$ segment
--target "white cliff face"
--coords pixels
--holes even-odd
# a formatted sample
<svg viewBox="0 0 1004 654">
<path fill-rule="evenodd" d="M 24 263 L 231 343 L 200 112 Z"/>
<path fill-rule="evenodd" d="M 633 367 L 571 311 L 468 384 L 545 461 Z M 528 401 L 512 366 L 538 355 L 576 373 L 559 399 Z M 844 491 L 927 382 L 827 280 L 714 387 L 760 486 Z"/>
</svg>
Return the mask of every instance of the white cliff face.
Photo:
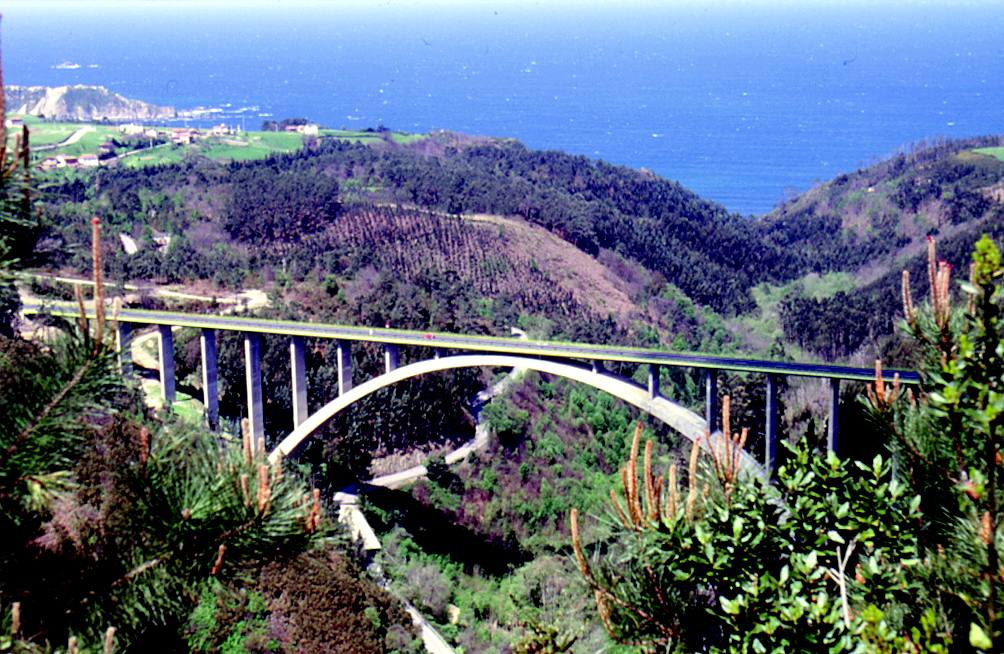
<svg viewBox="0 0 1004 654">
<path fill-rule="evenodd" d="M 69 120 L 90 121 L 107 119 L 111 121 L 165 119 L 177 117 L 177 111 L 172 107 L 160 106 L 124 97 L 100 86 L 75 85 L 54 87 L 34 86 L 9 86 L 5 87 L 8 112 L 41 116 L 58 120 Z"/>
</svg>

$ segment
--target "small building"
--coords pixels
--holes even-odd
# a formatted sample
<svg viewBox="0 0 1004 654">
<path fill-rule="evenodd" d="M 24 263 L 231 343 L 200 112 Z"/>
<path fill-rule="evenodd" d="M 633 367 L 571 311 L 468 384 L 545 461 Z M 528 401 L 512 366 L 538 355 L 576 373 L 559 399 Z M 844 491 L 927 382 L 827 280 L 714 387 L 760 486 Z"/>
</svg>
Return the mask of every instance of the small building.
<svg viewBox="0 0 1004 654">
<path fill-rule="evenodd" d="M 152 139 L 157 138 L 159 134 L 157 130 L 152 128 L 144 130 L 143 135 L 144 137 Z"/>
<path fill-rule="evenodd" d="M 135 255 L 139 250 L 139 246 L 135 239 L 134 239 L 129 235 L 125 233 L 120 233 L 119 236 L 123 249 L 128 255 Z"/>
<path fill-rule="evenodd" d="M 195 128 L 175 128 L 172 130 L 171 139 L 175 145 L 187 145 L 192 143 L 197 140 L 202 136 L 200 131 Z"/>
<path fill-rule="evenodd" d="M 12 117 L 5 120 L 5 126 L 8 128 L 16 127 L 20 127 L 24 125 L 23 119 L 19 117 Z"/>
<path fill-rule="evenodd" d="M 57 167 L 61 168 L 64 167 L 76 167 L 78 164 L 78 157 L 70 155 L 61 154 L 56 156 L 57 163 Z"/>
<path fill-rule="evenodd" d="M 99 146 L 98 151 L 99 156 L 105 154 L 114 154 L 116 151 L 118 146 L 114 142 L 110 141 L 106 141 Z"/>
<path fill-rule="evenodd" d="M 230 127 L 224 124 L 220 124 L 211 128 L 211 134 L 214 136 L 224 136 L 229 135 L 234 133 L 234 130 Z"/>
<path fill-rule="evenodd" d="M 79 157 L 78 162 L 81 167 L 96 167 L 100 165 L 100 161 L 98 155 L 91 153 L 87 153 L 89 154 L 84 154 Z"/>
<path fill-rule="evenodd" d="M 59 167 L 59 162 L 56 158 L 48 157 L 42 161 L 40 165 L 43 170 L 51 170 Z"/>
<path fill-rule="evenodd" d="M 316 124 L 297 124 L 295 125 L 287 125 L 284 127 L 284 131 L 289 132 L 293 132 L 308 135 L 315 136 L 319 134 L 319 126 Z"/>
<path fill-rule="evenodd" d="M 132 136 L 143 134 L 146 128 L 141 125 L 135 124 L 124 124 L 119 126 L 119 132 L 125 135 Z"/>
</svg>

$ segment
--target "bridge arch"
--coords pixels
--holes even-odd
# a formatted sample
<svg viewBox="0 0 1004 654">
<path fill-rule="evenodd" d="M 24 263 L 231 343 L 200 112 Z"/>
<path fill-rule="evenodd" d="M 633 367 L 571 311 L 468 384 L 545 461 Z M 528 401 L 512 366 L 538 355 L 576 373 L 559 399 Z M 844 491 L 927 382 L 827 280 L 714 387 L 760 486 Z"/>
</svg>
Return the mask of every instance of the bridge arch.
<svg viewBox="0 0 1004 654">
<path fill-rule="evenodd" d="M 404 380 L 426 374 L 458 368 L 480 367 L 522 368 L 567 378 L 601 390 L 630 404 L 661 421 L 692 441 L 701 438 L 701 445 L 707 448 L 711 445 L 704 436 L 707 432 L 707 423 L 701 416 L 664 397 L 652 397 L 647 389 L 631 380 L 605 372 L 596 372 L 584 365 L 515 355 L 495 354 L 461 354 L 420 361 L 400 367 L 362 383 L 329 402 L 311 415 L 279 443 L 269 456 L 270 460 L 288 456 L 332 417 L 370 394 Z M 759 465 L 753 457 L 743 451 L 743 466 L 753 470 L 759 470 Z M 718 433 L 712 438 L 721 438 Z"/>
</svg>

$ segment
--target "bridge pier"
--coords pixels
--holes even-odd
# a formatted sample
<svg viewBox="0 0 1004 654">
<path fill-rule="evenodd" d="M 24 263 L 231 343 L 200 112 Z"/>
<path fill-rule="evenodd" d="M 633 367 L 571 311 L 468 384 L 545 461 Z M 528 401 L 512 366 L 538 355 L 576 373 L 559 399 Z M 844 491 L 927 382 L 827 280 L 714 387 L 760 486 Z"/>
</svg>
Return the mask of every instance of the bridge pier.
<svg viewBox="0 0 1004 654">
<path fill-rule="evenodd" d="M 202 365 L 202 381 L 206 422 L 209 429 L 213 431 L 217 431 L 219 424 L 218 362 L 216 338 L 216 330 L 208 328 L 202 328 L 200 336 L 200 345 Z"/>
<path fill-rule="evenodd" d="M 261 371 L 261 346 L 262 338 L 260 334 L 252 332 L 244 332 L 245 364 L 249 429 L 251 437 L 251 448 L 253 453 L 257 448 L 259 440 L 264 437 L 262 388 Z"/>
<path fill-rule="evenodd" d="M 591 368 L 593 373 L 600 374 L 604 374 L 605 372 L 603 361 L 595 359 L 591 361 Z"/>
<path fill-rule="evenodd" d="M 648 371 L 648 388 L 649 396 L 654 399 L 660 396 L 660 366 L 657 364 L 649 364 Z"/>
<path fill-rule="evenodd" d="M 338 381 L 338 387 L 339 395 L 343 395 L 352 389 L 352 371 L 351 342 L 343 340 L 336 340 L 336 346 Z"/>
<path fill-rule="evenodd" d="M 399 347 L 395 344 L 386 344 L 384 350 L 385 372 L 389 373 L 396 369 L 399 365 Z"/>
<path fill-rule="evenodd" d="M 301 336 L 291 336 L 290 344 L 291 378 L 293 418 L 294 429 L 300 425 L 308 416 L 306 369 L 305 339 Z"/>
<path fill-rule="evenodd" d="M 777 377 L 774 373 L 768 373 L 766 377 L 766 403 L 764 468 L 772 475 L 776 472 L 777 467 L 778 431 L 778 400 Z"/>
<path fill-rule="evenodd" d="M 718 423 L 718 370 L 710 368 L 705 370 L 705 419 L 707 423 L 709 432 L 714 432 Z"/>
<path fill-rule="evenodd" d="M 173 334 L 171 325 L 158 325 L 158 355 L 159 359 L 161 392 L 165 407 L 168 407 L 176 401 L 176 385 L 173 352 Z"/>
<path fill-rule="evenodd" d="M 830 378 L 830 395 L 829 418 L 827 437 L 828 450 L 833 453 L 839 455 L 840 451 L 839 434 L 839 416 L 840 378 Z"/>
<path fill-rule="evenodd" d="M 442 348 L 433 348 L 433 358 L 435 359 L 439 359 L 444 356 L 444 352 Z"/>
<path fill-rule="evenodd" d="M 116 347 L 119 357 L 119 369 L 124 376 L 132 373 L 132 352 L 131 348 L 132 342 L 132 333 L 133 329 L 131 323 L 118 321 L 116 331 Z"/>
</svg>

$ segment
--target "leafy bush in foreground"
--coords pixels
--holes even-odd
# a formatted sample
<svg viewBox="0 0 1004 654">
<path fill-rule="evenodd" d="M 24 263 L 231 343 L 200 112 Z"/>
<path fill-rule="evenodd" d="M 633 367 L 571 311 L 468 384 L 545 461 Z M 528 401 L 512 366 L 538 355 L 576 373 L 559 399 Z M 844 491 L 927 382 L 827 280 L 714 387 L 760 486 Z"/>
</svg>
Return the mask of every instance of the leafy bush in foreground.
<svg viewBox="0 0 1004 654">
<path fill-rule="evenodd" d="M 803 445 L 796 448 L 773 484 L 740 466 L 737 452 L 746 435 L 731 435 L 726 414 L 723 431 L 729 437 L 713 442 L 703 462 L 695 445 L 682 491 L 674 467 L 666 478 L 653 474 L 648 449 L 639 482 L 637 437 L 623 474 L 624 501 L 612 494 L 616 530 L 610 541 L 598 544 L 588 557 L 579 532 L 577 512 L 572 511 L 572 538 L 579 569 L 594 593 L 599 612 L 612 638 L 654 651 L 898 652 L 994 650 L 1004 638 L 999 617 L 1004 613 L 1001 512 L 1004 497 L 999 480 L 1004 421 L 1004 324 L 1001 319 L 1003 269 L 1000 253 L 989 238 L 977 243 L 970 282 L 961 286 L 969 301 L 965 310 L 952 309 L 950 298 L 950 266 L 936 259 L 932 241 L 929 258 L 931 307 L 914 309 L 905 274 L 903 290 L 907 327 L 928 360 L 917 392 L 884 384 L 879 373 L 867 393 L 875 426 L 887 434 L 895 465 L 879 455 L 871 464 L 818 456 Z"/>
</svg>

